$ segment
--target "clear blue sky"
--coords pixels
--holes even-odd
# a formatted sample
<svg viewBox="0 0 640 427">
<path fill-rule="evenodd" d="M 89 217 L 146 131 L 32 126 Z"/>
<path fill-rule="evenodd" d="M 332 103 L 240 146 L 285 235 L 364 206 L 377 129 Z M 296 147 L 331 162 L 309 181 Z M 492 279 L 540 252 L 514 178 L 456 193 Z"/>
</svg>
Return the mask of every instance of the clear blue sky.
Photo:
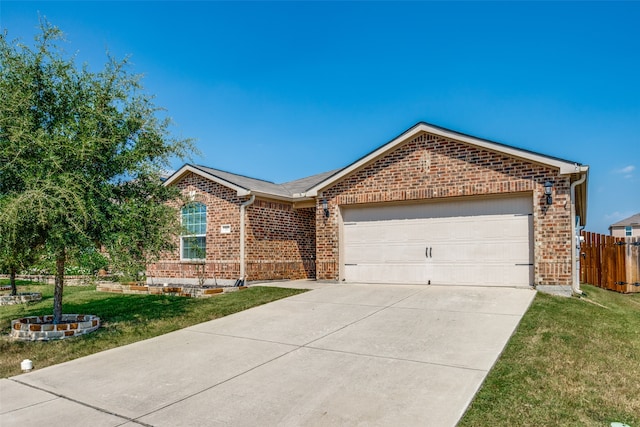
<svg viewBox="0 0 640 427">
<path fill-rule="evenodd" d="M 31 43 L 40 14 L 67 33 L 67 50 L 97 68 L 105 62 L 105 49 L 120 58 L 130 54 L 134 71 L 145 75 L 144 86 L 175 121 L 174 134 L 194 138 L 202 154 L 194 162 L 279 183 L 344 166 L 388 141 L 421 120 L 472 135 L 590 165 L 588 230 L 606 233 L 609 224 L 640 211 L 640 2 L 631 2 L 239 2 L 96 2 L 38 2 L 1 0 L 0 25 L 13 38 Z"/>
</svg>

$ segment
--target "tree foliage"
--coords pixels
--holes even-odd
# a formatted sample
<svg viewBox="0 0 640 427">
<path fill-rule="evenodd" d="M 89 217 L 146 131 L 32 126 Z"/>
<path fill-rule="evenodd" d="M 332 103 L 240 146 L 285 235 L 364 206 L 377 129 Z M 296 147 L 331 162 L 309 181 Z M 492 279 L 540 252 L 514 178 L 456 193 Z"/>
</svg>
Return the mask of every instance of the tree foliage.
<svg viewBox="0 0 640 427">
<path fill-rule="evenodd" d="M 104 250 L 115 263 L 141 265 L 169 247 L 172 234 L 177 231 L 177 215 L 166 202 L 177 196 L 175 190 L 161 185 L 161 174 L 175 157 L 184 158 L 192 151 L 191 141 L 172 137 L 169 132 L 169 119 L 161 117 L 161 110 L 154 105 L 153 98 L 144 93 L 139 76 L 129 72 L 127 60 L 116 60 L 109 56 L 103 70 L 92 72 L 87 65 L 77 66 L 74 57 L 67 56 L 60 45 L 63 36 L 60 30 L 43 20 L 33 47 L 7 40 L 7 33 L 0 35 L 0 220 L 2 232 L 20 255 L 22 245 L 32 249 L 43 244 L 54 254 L 56 261 L 56 288 L 54 307 L 54 321 L 58 321 L 62 312 L 62 297 L 64 268 L 68 253 L 89 248 Z"/>
<path fill-rule="evenodd" d="M 18 225 L 22 230 L 22 235 L 17 235 L 15 231 L 0 222 L 0 271 L 7 271 L 9 274 L 11 290 L 11 295 L 17 295 L 16 278 L 16 274 L 20 271 L 28 267 L 36 261 L 42 252 L 43 244 L 42 236 L 38 232 L 38 230 L 29 229 L 29 227 Z M 26 222 L 25 218 L 21 219 Z"/>
</svg>

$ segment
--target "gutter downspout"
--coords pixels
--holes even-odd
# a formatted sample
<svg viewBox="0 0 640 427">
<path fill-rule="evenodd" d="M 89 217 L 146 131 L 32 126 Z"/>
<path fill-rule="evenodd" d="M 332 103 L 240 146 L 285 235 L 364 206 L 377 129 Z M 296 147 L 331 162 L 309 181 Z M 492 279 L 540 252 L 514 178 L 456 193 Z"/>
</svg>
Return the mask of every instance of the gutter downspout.
<svg viewBox="0 0 640 427">
<path fill-rule="evenodd" d="M 570 187 L 571 207 L 571 233 L 572 237 L 571 258 L 573 268 L 572 281 L 572 291 L 574 295 L 584 295 L 580 288 L 579 268 L 578 265 L 579 259 L 577 255 L 580 245 L 580 240 L 576 233 L 577 224 L 576 223 L 575 188 L 579 185 L 585 182 L 587 175 L 585 172 L 580 179 L 572 183 Z"/>
<path fill-rule="evenodd" d="M 246 208 L 254 203 L 255 199 L 255 195 L 251 195 L 250 199 L 245 202 L 241 203 L 240 208 L 240 276 L 239 280 L 243 280 L 241 281 L 244 282 L 246 274 L 245 255 L 245 216 Z"/>
</svg>

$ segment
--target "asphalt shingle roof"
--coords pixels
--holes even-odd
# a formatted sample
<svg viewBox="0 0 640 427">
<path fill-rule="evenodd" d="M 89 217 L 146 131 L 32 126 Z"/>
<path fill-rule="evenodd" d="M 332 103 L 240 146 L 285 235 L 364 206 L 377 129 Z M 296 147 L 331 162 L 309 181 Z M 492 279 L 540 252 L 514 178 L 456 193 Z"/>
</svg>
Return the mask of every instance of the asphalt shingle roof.
<svg viewBox="0 0 640 427">
<path fill-rule="evenodd" d="M 208 174 L 228 182 L 234 185 L 251 191 L 285 197 L 291 197 L 295 194 L 304 192 L 340 170 L 335 170 L 322 173 L 292 181 L 280 184 L 278 184 L 268 181 L 249 177 L 200 165 L 195 165 L 196 168 Z"/>
<path fill-rule="evenodd" d="M 617 227 L 635 225 L 640 225 L 640 213 L 631 216 L 618 222 L 611 225 L 611 227 Z"/>
</svg>

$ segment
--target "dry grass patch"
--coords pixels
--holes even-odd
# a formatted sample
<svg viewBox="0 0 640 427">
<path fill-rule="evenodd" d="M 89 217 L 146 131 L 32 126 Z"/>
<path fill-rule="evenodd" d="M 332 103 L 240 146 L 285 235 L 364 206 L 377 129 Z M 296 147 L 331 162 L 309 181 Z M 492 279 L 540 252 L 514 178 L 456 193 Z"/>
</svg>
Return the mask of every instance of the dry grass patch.
<svg viewBox="0 0 640 427">
<path fill-rule="evenodd" d="M 608 426 L 615 420 L 632 426 L 640 425 L 640 295 L 623 295 L 584 285 L 589 300 L 574 298 L 568 299 L 539 293 L 513 337 L 459 425 L 464 426 L 494 426 L 498 425 L 543 426 L 559 425 Z"/>
</svg>

